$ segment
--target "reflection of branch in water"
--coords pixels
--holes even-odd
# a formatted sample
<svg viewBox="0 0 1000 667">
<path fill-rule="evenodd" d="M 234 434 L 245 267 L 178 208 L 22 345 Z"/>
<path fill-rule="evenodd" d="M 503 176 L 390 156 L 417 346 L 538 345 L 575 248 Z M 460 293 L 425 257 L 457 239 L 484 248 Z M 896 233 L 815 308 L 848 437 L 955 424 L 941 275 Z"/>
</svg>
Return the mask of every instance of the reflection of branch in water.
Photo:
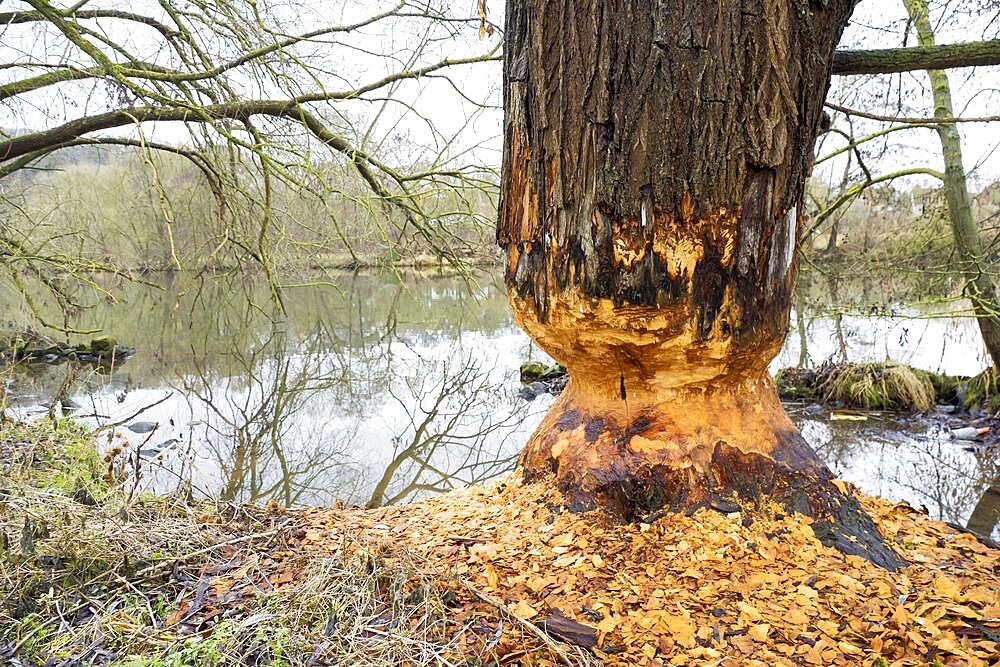
<svg viewBox="0 0 1000 667">
<path fill-rule="evenodd" d="M 217 437 L 209 443 L 222 476 L 219 495 L 223 501 L 275 499 L 287 506 L 296 504 L 305 493 L 316 490 L 315 484 L 334 468 L 344 465 L 340 453 L 291 431 L 298 421 L 291 418 L 306 406 L 309 398 L 342 382 L 340 374 L 326 372 L 322 360 L 330 358 L 319 352 L 291 353 L 289 348 L 283 322 L 276 318 L 270 335 L 246 350 L 236 343 L 229 350 L 229 360 L 233 364 L 227 378 L 214 378 L 199 365 L 196 379 L 185 381 L 185 391 L 200 401 L 216 418 L 209 428 Z"/>
<path fill-rule="evenodd" d="M 795 319 L 799 342 L 799 355 L 796 367 L 805 368 L 809 366 L 808 338 L 808 327 L 805 316 L 806 304 L 802 288 L 796 288 L 795 293 Z"/>
<path fill-rule="evenodd" d="M 388 392 L 407 415 L 409 423 L 405 431 L 395 437 L 393 455 L 371 493 L 366 505 L 372 507 L 401 502 L 422 493 L 440 493 L 459 485 L 475 484 L 492 478 L 512 467 L 517 454 L 506 454 L 506 441 L 525 417 L 525 408 L 518 403 L 510 412 L 497 414 L 499 389 L 489 381 L 489 375 L 473 359 L 464 359 L 455 371 L 447 361 L 440 364 L 423 363 L 405 385 L 408 391 L 402 395 L 392 386 Z M 500 436 L 499 442 L 489 443 L 493 435 Z"/>
<path fill-rule="evenodd" d="M 847 347 L 843 331 L 843 313 L 841 309 L 837 308 L 834 318 L 834 324 L 835 334 L 838 346 L 838 362 L 845 362 L 848 360 Z M 837 277 L 828 273 L 827 278 L 833 304 L 840 304 L 839 291 L 839 285 Z"/>
<path fill-rule="evenodd" d="M 78 370 L 78 366 L 74 361 L 70 360 L 66 365 L 66 372 L 63 380 L 58 388 L 50 399 L 48 414 L 49 419 L 56 420 L 57 406 L 61 405 L 68 397 L 68 393 L 77 376 Z"/>
<path fill-rule="evenodd" d="M 975 463 L 969 460 L 970 456 L 956 447 L 952 441 L 932 441 L 918 442 L 908 445 L 919 458 L 904 469 L 896 469 L 895 474 L 887 476 L 887 480 L 909 490 L 927 501 L 934 516 L 940 520 L 960 522 L 974 504 L 985 480 L 996 479 L 997 471 L 996 461 L 987 456 L 975 456 Z"/>
<path fill-rule="evenodd" d="M 986 452 L 971 454 L 962 450 L 953 440 L 944 440 L 927 422 L 909 417 L 873 417 L 865 426 L 840 422 L 827 424 L 816 419 L 792 414 L 803 434 L 824 460 L 848 479 L 862 480 L 866 491 L 891 498 L 907 498 L 917 506 L 925 506 L 931 515 L 941 520 L 964 523 L 984 488 L 1000 479 L 1000 461 Z"/>
<path fill-rule="evenodd" d="M 967 524 L 968 529 L 982 536 L 989 537 L 1000 522 L 1000 478 L 988 486 L 972 512 Z"/>
</svg>

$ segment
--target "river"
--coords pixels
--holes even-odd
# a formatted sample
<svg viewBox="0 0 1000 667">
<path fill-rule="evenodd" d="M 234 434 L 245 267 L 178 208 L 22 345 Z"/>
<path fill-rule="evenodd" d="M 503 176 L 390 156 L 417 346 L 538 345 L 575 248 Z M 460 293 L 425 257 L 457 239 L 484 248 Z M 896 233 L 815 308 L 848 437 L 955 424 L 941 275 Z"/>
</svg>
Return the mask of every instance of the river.
<svg viewBox="0 0 1000 667">
<path fill-rule="evenodd" d="M 105 430 L 99 442 L 138 480 L 139 490 L 169 491 L 177 488 L 234 501 L 277 501 L 285 505 L 345 503 L 376 506 L 488 480 L 511 470 L 518 451 L 553 399 L 545 394 L 529 402 L 519 396 L 518 369 L 524 359 L 548 360 L 511 321 L 501 282 L 487 272 L 470 282 L 458 277 L 358 273 L 311 279 L 283 292 L 283 308 L 275 305 L 262 281 L 222 276 L 163 276 L 161 286 L 126 285 L 77 315 L 78 327 L 99 329 L 138 352 L 119 368 L 102 373 L 89 366 L 77 366 L 70 396 L 76 418 Z M 873 413 L 864 421 L 831 421 L 829 410 L 790 403 L 786 407 L 810 443 L 838 475 L 873 494 L 923 507 L 934 517 L 965 524 L 977 503 L 1000 478 L 997 451 L 966 451 L 951 438 L 942 415 L 919 417 Z M 936 306 L 886 304 L 838 308 L 812 306 L 800 297 L 787 341 L 771 369 L 840 358 L 879 361 L 888 358 L 948 374 L 973 375 L 987 366 L 974 322 Z M 39 415 L 70 368 L 66 364 L 6 371 L 15 416 Z M 830 303 L 825 292 L 815 303 Z"/>
</svg>

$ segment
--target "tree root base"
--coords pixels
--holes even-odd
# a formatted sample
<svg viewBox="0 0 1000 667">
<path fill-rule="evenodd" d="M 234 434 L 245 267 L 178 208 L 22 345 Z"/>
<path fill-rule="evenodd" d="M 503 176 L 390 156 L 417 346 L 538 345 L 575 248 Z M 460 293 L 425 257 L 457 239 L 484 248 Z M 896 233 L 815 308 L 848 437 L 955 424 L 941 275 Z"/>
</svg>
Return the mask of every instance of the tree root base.
<svg viewBox="0 0 1000 667">
<path fill-rule="evenodd" d="M 908 564 L 884 540 L 878 529 L 853 495 L 838 488 L 824 467 L 800 472 L 761 454 L 742 452 L 721 442 L 716 447 L 708 470 L 698 475 L 691 470 L 656 466 L 641 474 L 632 473 L 619 479 L 609 479 L 594 488 L 585 491 L 567 479 L 561 480 L 560 489 L 567 497 L 570 511 L 582 512 L 601 508 L 617 519 L 627 522 L 649 522 L 669 512 L 690 513 L 702 507 L 710 507 L 723 512 L 760 512 L 776 505 L 788 513 L 798 513 L 813 519 L 812 528 L 820 543 L 849 555 L 856 555 L 890 571 L 896 571 Z M 528 472 L 525 479 L 530 480 L 535 476 Z"/>
<path fill-rule="evenodd" d="M 592 404 L 585 412 L 571 388 L 561 396 L 524 450 L 519 463 L 528 482 L 554 473 L 570 510 L 581 512 L 601 508 L 621 522 L 646 522 L 667 512 L 686 512 L 708 506 L 724 512 L 794 512 L 810 518 L 816 537 L 825 545 L 894 571 L 908 564 L 889 546 L 855 497 L 832 474 L 788 420 L 772 390 L 709 396 L 646 406 L 642 412 L 626 420 L 610 414 L 595 416 Z"/>
</svg>

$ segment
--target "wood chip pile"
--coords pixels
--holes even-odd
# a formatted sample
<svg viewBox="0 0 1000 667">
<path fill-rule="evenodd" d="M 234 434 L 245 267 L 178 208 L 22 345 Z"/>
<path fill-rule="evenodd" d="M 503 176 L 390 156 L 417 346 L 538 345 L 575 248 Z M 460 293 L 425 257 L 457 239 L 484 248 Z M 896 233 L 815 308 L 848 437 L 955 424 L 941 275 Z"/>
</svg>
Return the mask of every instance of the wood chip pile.
<svg viewBox="0 0 1000 667">
<path fill-rule="evenodd" d="M 1000 666 L 1000 552 L 909 507 L 861 495 L 862 501 L 888 540 L 912 565 L 893 574 L 862 560 L 825 547 L 816 540 L 805 517 L 764 510 L 753 516 L 704 508 L 689 516 L 670 513 L 649 523 L 622 525 L 609 522 L 601 512 L 579 514 L 566 511 L 550 484 L 522 484 L 512 478 L 492 485 L 464 490 L 406 505 L 370 510 L 316 508 L 289 512 L 290 539 L 257 565 L 271 587 L 293 586 L 306 560 L 339 553 L 346 542 L 366 544 L 386 558 L 405 553 L 408 563 L 421 562 L 445 594 L 454 656 L 484 655 L 500 664 L 740 665 Z M 407 629 L 386 619 L 386 627 L 404 634 Z"/>
</svg>

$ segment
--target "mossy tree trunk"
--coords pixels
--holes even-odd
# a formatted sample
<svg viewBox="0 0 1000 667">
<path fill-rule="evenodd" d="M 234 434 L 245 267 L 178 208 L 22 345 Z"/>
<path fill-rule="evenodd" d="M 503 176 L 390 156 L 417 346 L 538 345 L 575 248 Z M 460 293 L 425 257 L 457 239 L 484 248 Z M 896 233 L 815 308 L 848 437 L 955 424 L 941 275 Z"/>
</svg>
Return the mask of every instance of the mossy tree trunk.
<svg viewBox="0 0 1000 667">
<path fill-rule="evenodd" d="M 960 269 L 966 282 L 965 293 L 971 300 L 985 346 L 995 368 L 1000 368 L 1000 312 L 997 307 L 995 289 L 990 275 L 978 227 L 973 217 L 963 160 L 961 136 L 955 123 L 936 125 L 940 140 L 945 168 L 944 177 L 944 188 L 955 246 L 960 262 Z M 954 114 L 948 75 L 945 70 L 927 70 L 931 82 L 935 118 L 953 118 Z M 935 38 L 931 24 L 926 0 L 903 0 L 916 30 L 920 47 L 935 47 Z"/>
<path fill-rule="evenodd" d="M 528 0 L 507 5 L 505 56 L 505 146 L 498 242 L 507 254 L 506 281 L 515 318 L 537 343 L 570 370 L 570 382 L 522 453 L 521 466 L 529 478 L 553 473 L 572 507 L 583 510 L 600 505 L 625 520 L 640 519 L 655 511 L 711 504 L 724 508 L 773 500 L 813 518 L 817 535 L 825 542 L 892 568 L 901 564 L 854 498 L 842 492 L 782 409 L 767 371 L 788 330 L 803 193 L 830 75 L 833 51 L 854 4 L 851 0 L 825 2 L 753 0 L 657 2 L 586 0 L 556 3 Z"/>
</svg>

